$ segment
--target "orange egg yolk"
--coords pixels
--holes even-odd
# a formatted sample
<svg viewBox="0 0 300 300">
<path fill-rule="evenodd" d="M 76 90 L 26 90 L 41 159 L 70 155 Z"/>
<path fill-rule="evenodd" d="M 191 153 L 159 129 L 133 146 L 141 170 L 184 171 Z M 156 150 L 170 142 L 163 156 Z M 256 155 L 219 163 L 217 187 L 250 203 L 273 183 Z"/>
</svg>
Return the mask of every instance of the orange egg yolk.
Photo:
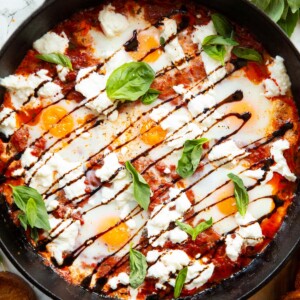
<svg viewBox="0 0 300 300">
<path fill-rule="evenodd" d="M 140 130 L 141 136 L 142 141 L 147 144 L 152 146 L 157 144 L 161 142 L 165 139 L 167 132 L 166 130 L 165 130 L 159 125 L 152 127 L 154 124 L 154 122 L 152 121 L 148 121 L 144 123 L 143 124 Z"/>
<path fill-rule="evenodd" d="M 114 216 L 112 217 L 107 217 L 102 219 L 99 228 L 99 233 L 103 232 L 112 227 L 116 226 L 100 237 L 100 240 L 107 244 L 108 248 L 111 250 L 115 250 L 127 243 L 127 242 L 130 238 L 130 231 L 128 227 L 125 223 L 120 223 L 119 225 L 115 226 L 120 220 L 118 217 Z"/>
<path fill-rule="evenodd" d="M 73 116 L 67 115 L 68 111 L 64 108 L 60 106 L 56 105 L 53 106 L 51 106 L 44 111 L 41 118 L 42 122 L 42 128 L 45 130 L 49 130 L 50 133 L 54 136 L 59 138 L 63 137 L 72 131 L 74 127 L 74 121 L 72 117 Z"/>
<path fill-rule="evenodd" d="M 236 202 L 234 197 L 231 197 L 227 199 L 218 203 L 217 205 L 218 209 L 222 214 L 226 215 L 230 215 L 236 212 L 237 212 Z"/>
<path fill-rule="evenodd" d="M 144 61 L 149 63 L 152 62 L 156 61 L 161 54 L 163 50 L 158 49 L 148 55 L 146 54 L 148 53 L 152 50 L 160 47 L 159 37 L 159 33 L 158 30 L 152 28 L 148 30 L 140 33 L 137 38 L 139 43 L 137 51 L 129 52 L 129 53 L 132 57 L 135 60 L 139 60 L 145 57 Z"/>
</svg>

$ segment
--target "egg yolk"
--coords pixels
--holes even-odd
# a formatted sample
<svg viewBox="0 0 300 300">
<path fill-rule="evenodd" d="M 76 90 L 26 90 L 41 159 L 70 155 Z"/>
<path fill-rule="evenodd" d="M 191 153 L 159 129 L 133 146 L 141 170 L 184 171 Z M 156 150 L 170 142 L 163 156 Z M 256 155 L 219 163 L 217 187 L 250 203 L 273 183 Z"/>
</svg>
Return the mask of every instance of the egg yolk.
<svg viewBox="0 0 300 300">
<path fill-rule="evenodd" d="M 237 212 L 236 202 L 234 197 L 231 197 L 227 199 L 218 203 L 217 205 L 218 209 L 222 214 L 226 215 L 230 215 L 236 212 Z"/>
<path fill-rule="evenodd" d="M 157 49 L 159 50 L 156 50 L 145 57 L 145 59 L 143 59 L 144 62 L 151 63 L 156 61 L 160 56 L 163 52 L 161 49 Z"/>
<path fill-rule="evenodd" d="M 154 122 L 152 121 L 148 121 L 144 123 L 143 124 L 140 130 L 141 136 L 142 141 L 147 144 L 152 146 L 157 144 L 161 142 L 165 139 L 167 132 L 166 130 L 165 130 L 159 125 L 152 127 L 154 124 Z"/>
<path fill-rule="evenodd" d="M 44 111 L 42 115 L 42 128 L 45 130 L 49 130 L 50 133 L 54 136 L 59 138 L 63 137 L 72 131 L 74 127 L 74 121 L 72 117 L 73 116 L 67 115 L 68 111 L 64 108 L 60 106 L 56 105 L 55 106 L 51 106 Z M 60 121 L 58 120 L 63 119 Z"/>
<path fill-rule="evenodd" d="M 127 242 L 130 238 L 130 231 L 128 227 L 125 223 L 120 223 L 119 225 L 110 230 L 106 233 L 100 237 L 100 240 L 104 242 L 108 247 L 111 250 L 115 250 L 127 243 Z M 116 225 L 120 220 L 119 218 L 114 216 L 115 217 L 111 217 L 103 218 L 99 227 L 99 231 L 100 233 L 105 231 L 110 228 Z"/>
<path fill-rule="evenodd" d="M 129 52 L 129 53 L 132 57 L 135 60 L 139 60 L 146 56 L 152 49 L 155 49 L 160 47 L 159 36 L 159 32 L 155 29 L 152 28 L 147 31 L 141 32 L 138 36 L 137 38 L 139 43 L 137 51 Z M 146 62 L 152 62 L 156 61 L 159 56 L 161 55 L 162 51 L 158 49 L 148 55 L 144 60 Z"/>
</svg>

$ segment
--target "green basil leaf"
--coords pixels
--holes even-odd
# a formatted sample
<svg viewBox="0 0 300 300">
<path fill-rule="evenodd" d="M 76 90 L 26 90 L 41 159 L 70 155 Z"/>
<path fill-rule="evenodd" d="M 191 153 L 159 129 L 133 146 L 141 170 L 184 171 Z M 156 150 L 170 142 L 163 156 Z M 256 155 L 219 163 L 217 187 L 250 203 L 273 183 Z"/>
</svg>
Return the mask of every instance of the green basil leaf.
<svg viewBox="0 0 300 300">
<path fill-rule="evenodd" d="M 283 0 L 272 0 L 269 4 L 267 8 L 264 9 L 265 13 L 275 22 L 278 22 L 280 19 L 284 12 L 285 5 Z"/>
<path fill-rule="evenodd" d="M 232 51 L 237 57 L 248 60 L 253 61 L 260 62 L 262 61 L 262 57 L 261 54 L 257 51 L 253 49 L 249 48 L 241 47 L 234 47 Z"/>
<path fill-rule="evenodd" d="M 36 225 L 35 224 L 37 217 L 37 206 L 35 200 L 31 198 L 29 198 L 26 205 L 26 209 L 25 213 L 26 213 L 28 223 L 32 228 Z"/>
<path fill-rule="evenodd" d="M 286 33 L 289 37 L 291 36 L 298 22 L 300 14 L 298 9 L 294 14 L 289 8 L 286 18 L 284 19 L 286 20 L 281 19 L 278 23 L 278 24 Z"/>
<path fill-rule="evenodd" d="M 263 10 L 265 10 L 268 6 L 270 4 L 271 0 L 250 0 L 251 2 L 259 8 Z"/>
<path fill-rule="evenodd" d="M 157 90 L 150 88 L 141 98 L 141 102 L 146 105 L 149 105 L 153 103 L 158 97 L 161 92 Z"/>
<path fill-rule="evenodd" d="M 58 64 L 56 65 L 61 65 L 70 69 L 71 70 L 73 70 L 72 64 L 69 58 L 69 57 L 66 56 L 60 53 L 51 53 L 49 54 L 40 54 L 36 55 L 37 58 L 44 61 L 51 63 Z"/>
<path fill-rule="evenodd" d="M 227 176 L 233 181 L 234 185 L 234 194 L 238 211 L 243 217 L 246 213 L 249 202 L 249 198 L 248 193 L 241 178 L 238 176 L 232 173 L 229 173 Z"/>
<path fill-rule="evenodd" d="M 186 178 L 192 175 L 196 170 L 199 164 L 201 158 L 202 152 L 202 147 L 204 143 L 208 142 L 208 139 L 204 138 L 199 138 L 201 139 L 189 140 L 185 141 L 184 146 L 183 152 L 181 158 L 179 159 L 176 171 L 182 178 Z"/>
<path fill-rule="evenodd" d="M 27 230 L 28 224 L 27 218 L 25 214 L 26 213 L 22 213 L 20 214 L 19 214 L 18 218 L 19 218 L 21 226 L 26 230 Z"/>
<path fill-rule="evenodd" d="M 130 274 L 129 278 L 130 286 L 135 289 L 137 288 L 143 283 L 146 276 L 147 270 L 147 264 L 145 256 L 140 252 L 134 249 L 130 246 L 130 254 L 129 252 L 130 260 Z"/>
<path fill-rule="evenodd" d="M 289 10 L 289 6 L 287 2 L 287 0 L 284 0 L 284 10 L 280 20 L 286 20 Z"/>
<path fill-rule="evenodd" d="M 39 200 L 43 201 L 42 197 L 37 190 L 34 189 L 26 186 L 14 186 L 10 185 L 11 189 L 12 187 L 14 201 L 18 208 L 24 212 L 26 211 L 26 209 L 27 201 L 31 198 L 35 200 Z"/>
<path fill-rule="evenodd" d="M 211 217 L 209 220 L 201 222 L 194 228 L 188 224 L 177 221 L 175 223 L 179 228 L 187 233 L 191 236 L 193 241 L 195 241 L 198 235 L 202 232 L 209 228 L 213 225 L 213 220 Z"/>
<path fill-rule="evenodd" d="M 205 37 L 202 43 L 203 46 L 208 45 L 217 45 L 232 46 L 236 46 L 239 44 L 231 38 L 225 38 L 221 36 L 217 35 L 211 35 L 206 37 Z"/>
<path fill-rule="evenodd" d="M 180 229 L 184 231 L 191 236 L 193 236 L 194 232 L 194 228 L 190 225 L 186 223 L 181 222 L 177 220 L 175 223 Z"/>
<path fill-rule="evenodd" d="M 160 44 L 161 46 L 165 45 L 165 41 L 166 43 L 165 38 L 161 37 L 160 37 Z"/>
<path fill-rule="evenodd" d="M 26 207 L 29 200 L 31 198 L 35 201 L 37 212 L 36 221 L 35 219 L 34 227 L 42 229 L 47 230 L 47 231 L 51 229 L 49 222 L 49 217 L 46 209 L 45 204 L 40 193 L 36 190 L 30 187 L 24 186 L 11 186 L 11 187 L 13 191 L 13 195 L 14 201 L 18 208 L 24 212 L 25 214 L 26 212 Z M 27 213 L 26 215 L 27 219 L 28 219 Z"/>
<path fill-rule="evenodd" d="M 230 37 L 232 36 L 233 28 L 231 24 L 227 19 L 226 17 L 220 14 L 216 13 L 211 16 L 215 28 L 218 34 L 224 37 Z"/>
<path fill-rule="evenodd" d="M 225 65 L 224 58 L 225 60 L 226 50 L 226 49 L 224 45 L 206 45 L 208 46 L 203 46 L 203 49 L 205 53 L 206 53 L 212 58 L 218 61 L 220 61 L 223 66 Z"/>
<path fill-rule="evenodd" d="M 294 13 L 298 10 L 300 9 L 300 0 L 287 0 L 288 4 L 291 9 L 291 12 Z"/>
<path fill-rule="evenodd" d="M 195 227 L 194 232 L 192 238 L 193 241 L 196 240 L 197 236 L 202 232 L 206 230 L 212 226 L 213 224 L 213 220 L 212 218 L 208 219 L 210 220 L 204 221 L 200 223 Z"/>
<path fill-rule="evenodd" d="M 38 238 L 38 230 L 35 228 L 31 228 L 31 230 L 30 234 L 32 239 L 36 242 L 37 242 Z"/>
<path fill-rule="evenodd" d="M 107 94 L 109 98 L 113 100 L 130 101 L 135 101 L 145 94 L 149 89 L 155 77 L 155 72 L 147 63 L 143 62 L 129 62 L 131 63 L 126 63 L 114 70 L 107 80 L 106 89 Z"/>
<path fill-rule="evenodd" d="M 179 271 L 179 272 L 176 278 L 174 290 L 174 298 L 178 298 L 179 297 L 181 293 L 187 276 L 188 268 L 186 267 Z"/>
<path fill-rule="evenodd" d="M 138 204 L 145 210 L 147 210 L 150 203 L 150 199 L 151 191 L 149 186 L 142 176 L 140 175 L 131 163 L 132 162 L 128 161 L 125 164 L 126 169 L 129 171 L 132 176 L 133 180 L 134 197 Z"/>
</svg>

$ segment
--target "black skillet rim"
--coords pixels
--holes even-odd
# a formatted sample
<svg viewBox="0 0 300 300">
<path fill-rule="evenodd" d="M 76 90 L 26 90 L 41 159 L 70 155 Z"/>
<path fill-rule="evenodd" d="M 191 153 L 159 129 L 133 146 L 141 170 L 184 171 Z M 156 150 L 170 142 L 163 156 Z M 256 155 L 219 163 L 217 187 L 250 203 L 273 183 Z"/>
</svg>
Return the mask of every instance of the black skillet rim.
<svg viewBox="0 0 300 300">
<path fill-rule="evenodd" d="M 225 280 L 220 284 L 203 292 L 184 299 L 215 299 L 222 294 L 222 299 L 227 299 L 225 295 L 227 292 L 231 299 L 246 299 L 253 294 L 260 288 L 272 279 L 286 263 L 299 245 L 300 239 L 299 233 L 300 231 L 300 220 L 296 218 L 298 217 L 300 210 L 299 184 L 297 194 L 278 233 L 272 241 L 262 253 L 246 268 L 237 273 L 233 276 Z M 60 299 L 52 292 L 35 278 L 19 263 L 18 258 L 14 257 L 11 252 L 6 246 L 0 236 L 0 247 L 9 260 L 24 277 L 48 296 L 54 299 Z M 284 44 L 289 47 L 300 63 L 300 55 L 298 51 L 281 29 L 262 12 L 252 4 L 245 0 L 238 0 L 251 10 L 250 15 L 256 16 L 264 19 L 265 24 L 272 27 L 283 40 Z M 56 2 L 58 0 L 48 0 L 21 24 L 8 40 L 2 48 L 0 52 L 0 61 L 6 52 L 30 22 Z M 87 292 L 90 296 L 84 297 L 84 299 L 108 299 L 105 297 L 96 295 L 76 286 L 71 286 L 65 282 L 66 288 L 69 287 L 83 296 L 81 292 L 86 296 Z M 247 281 L 241 288 L 235 286 L 235 283 L 243 283 L 243 279 Z M 286 243 L 284 233 L 290 232 L 290 237 Z M 210 1 L 200 1 L 207 6 L 213 6 Z M 285 245 L 288 250 L 284 252 L 279 245 Z M 26 245 L 29 251 L 33 251 L 31 247 Z M 299 106 L 300 96 L 298 96 L 298 108 Z M 258 274 L 254 271 L 260 269 Z M 23 243 L 26 243 L 23 238 Z M 272 264 L 273 268 L 270 268 Z"/>
</svg>

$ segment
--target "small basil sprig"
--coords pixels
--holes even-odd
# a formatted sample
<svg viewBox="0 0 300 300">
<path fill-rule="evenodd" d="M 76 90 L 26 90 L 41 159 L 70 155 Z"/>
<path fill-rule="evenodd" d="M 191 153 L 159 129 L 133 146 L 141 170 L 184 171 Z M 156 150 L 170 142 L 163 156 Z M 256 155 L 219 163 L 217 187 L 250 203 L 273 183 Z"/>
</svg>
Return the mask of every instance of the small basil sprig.
<svg viewBox="0 0 300 300">
<path fill-rule="evenodd" d="M 146 105 L 149 105 L 153 103 L 158 97 L 161 92 L 157 90 L 150 88 L 141 98 L 141 102 Z"/>
<path fill-rule="evenodd" d="M 16 205 L 22 212 L 19 216 L 19 219 L 22 226 L 26 231 L 28 226 L 31 228 L 31 235 L 35 241 L 37 237 L 37 229 L 43 229 L 47 231 L 51 229 L 49 222 L 49 218 L 44 202 L 40 193 L 36 190 L 30 187 L 24 186 L 15 186 L 9 185 L 12 189 L 14 202 Z"/>
<path fill-rule="evenodd" d="M 259 52 L 255 50 L 250 48 L 240 47 L 234 47 L 232 51 L 237 57 L 248 60 L 253 61 L 260 62 L 262 61 L 262 57 L 260 53 Z"/>
<path fill-rule="evenodd" d="M 211 217 L 209 220 L 201 222 L 194 228 L 188 224 L 180 222 L 178 220 L 175 222 L 178 227 L 182 230 L 189 234 L 192 238 L 193 241 L 195 241 L 198 235 L 202 232 L 209 228 L 213 225 L 213 220 Z"/>
<path fill-rule="evenodd" d="M 71 70 L 73 70 L 72 64 L 70 59 L 67 56 L 60 53 L 52 53 L 48 54 L 40 54 L 36 55 L 37 58 L 44 61 L 51 63 L 58 64 L 56 65 L 61 65 L 70 69 Z"/>
<path fill-rule="evenodd" d="M 203 46 L 210 45 L 218 45 L 231 46 L 235 46 L 239 44 L 234 40 L 231 38 L 227 38 L 217 35 L 211 35 L 206 37 L 205 37 L 202 43 Z"/>
<path fill-rule="evenodd" d="M 233 28 L 231 24 L 227 19 L 226 17 L 220 14 L 216 13 L 211 16 L 215 28 L 218 34 L 226 38 L 232 37 L 233 33 Z"/>
<path fill-rule="evenodd" d="M 179 272 L 176 278 L 174 290 L 174 298 L 178 298 L 179 297 L 181 293 L 187 276 L 188 268 L 186 267 L 179 271 Z"/>
<path fill-rule="evenodd" d="M 131 244 L 130 246 L 130 250 L 129 254 L 130 260 L 130 274 L 129 278 L 130 286 L 135 289 L 137 288 L 143 283 L 146 276 L 147 270 L 148 265 L 147 264 L 145 256 L 140 252 L 134 249 L 133 250 Z"/>
<path fill-rule="evenodd" d="M 226 50 L 225 46 L 234 46 L 239 44 L 231 38 L 226 38 L 221 36 L 215 35 L 210 35 L 212 36 L 208 36 L 204 39 L 202 44 L 204 52 L 206 52 L 209 56 L 218 61 L 220 61 L 223 66 L 225 63 L 224 59 L 225 61 Z"/>
<path fill-rule="evenodd" d="M 249 198 L 248 193 L 241 178 L 238 176 L 232 173 L 229 173 L 227 176 L 233 181 L 234 187 L 234 194 L 238 211 L 240 214 L 240 215 L 244 216 L 246 213 L 249 202 Z"/>
<path fill-rule="evenodd" d="M 136 101 L 142 96 L 147 93 L 155 77 L 155 72 L 150 66 L 150 65 L 144 62 L 130 62 L 122 65 L 113 71 L 109 77 L 106 84 L 106 91 L 108 96 L 111 100 L 132 101 Z"/>
<path fill-rule="evenodd" d="M 134 197 L 138 204 L 145 210 L 147 210 L 150 203 L 150 199 L 151 191 L 149 186 L 142 176 L 141 176 L 131 163 L 132 162 L 128 161 L 125 164 L 126 169 L 129 171 L 132 176 L 133 181 Z"/>
<path fill-rule="evenodd" d="M 209 141 L 209 140 L 205 138 L 201 138 L 199 139 L 189 140 L 185 141 L 182 155 L 178 163 L 176 171 L 182 178 L 186 178 L 192 175 L 196 170 L 199 164 L 201 158 L 202 152 L 202 148 L 203 144 Z"/>
<path fill-rule="evenodd" d="M 256 61 L 260 62 L 262 59 L 261 55 L 255 50 L 250 48 L 236 47 L 240 44 L 233 39 L 234 33 L 233 28 L 231 24 L 227 19 L 227 18 L 220 14 L 213 14 L 212 19 L 213 23 L 218 35 L 212 35 L 205 37 L 202 43 L 203 51 L 209 55 L 212 58 L 220 62 L 224 66 L 225 64 L 226 46 L 233 46 L 233 52 L 237 57 L 248 60 Z"/>
</svg>

